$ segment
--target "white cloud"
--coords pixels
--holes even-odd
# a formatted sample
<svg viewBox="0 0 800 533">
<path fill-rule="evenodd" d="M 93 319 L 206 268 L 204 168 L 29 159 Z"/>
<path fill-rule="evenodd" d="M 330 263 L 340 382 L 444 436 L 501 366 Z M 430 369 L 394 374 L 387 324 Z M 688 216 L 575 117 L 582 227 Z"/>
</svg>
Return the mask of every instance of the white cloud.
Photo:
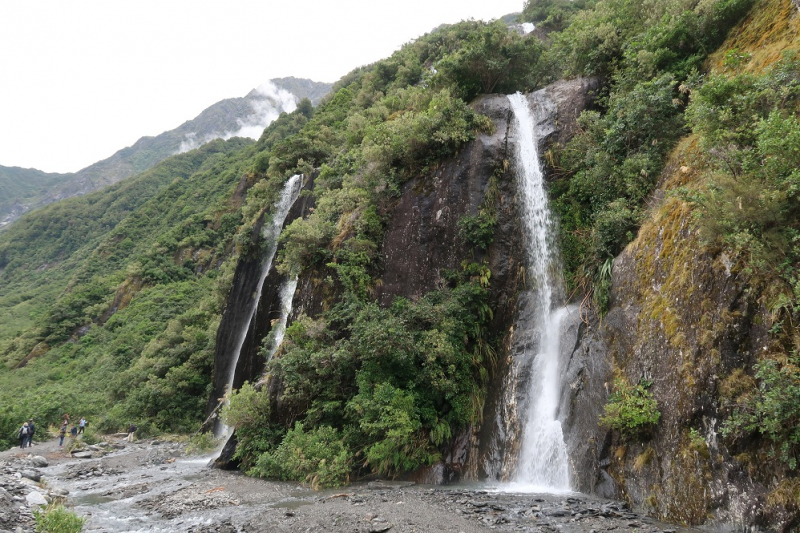
<svg viewBox="0 0 800 533">
<path fill-rule="evenodd" d="M 243 118 L 237 118 L 239 129 L 232 131 L 217 132 L 203 135 L 200 139 L 195 132 L 187 134 L 176 153 L 183 153 L 197 148 L 210 141 L 218 138 L 227 139 L 234 137 L 247 137 L 257 140 L 268 125 L 280 116 L 281 112 L 293 112 L 297 106 L 297 97 L 285 89 L 279 88 L 270 81 L 257 87 L 248 97 L 253 113 Z"/>
<path fill-rule="evenodd" d="M 266 79 L 291 76 L 332 83 L 356 67 L 384 58 L 399 47 L 443 23 L 453 23 L 466 18 L 487 19 L 522 10 L 523 0 L 411 0 L 390 4 L 368 0 L 268 2 L 261 0 L 230 0 L 223 5 L 209 0 L 82 0 L 78 2 L 39 0 L 32 2 L 0 1 L 0 50 L 0 72 L 3 82 L 0 104 L 0 165 L 31 167 L 54 172 L 74 171 L 107 157 L 145 135 L 155 135 L 174 128 L 217 101 L 240 94 Z"/>
</svg>

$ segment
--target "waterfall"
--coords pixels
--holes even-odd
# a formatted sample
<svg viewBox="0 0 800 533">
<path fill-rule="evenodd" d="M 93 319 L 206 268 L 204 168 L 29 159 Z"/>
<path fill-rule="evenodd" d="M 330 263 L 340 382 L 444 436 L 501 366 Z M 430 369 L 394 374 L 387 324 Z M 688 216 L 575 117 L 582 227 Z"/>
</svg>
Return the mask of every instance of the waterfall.
<svg viewBox="0 0 800 533">
<path fill-rule="evenodd" d="M 280 298 L 280 317 L 273 326 L 269 336 L 269 346 L 268 355 L 265 362 L 268 363 L 272 358 L 275 353 L 282 342 L 285 334 L 288 317 L 292 309 L 293 298 L 298 282 L 298 278 L 294 277 L 286 282 L 281 288 L 279 296 Z"/>
<path fill-rule="evenodd" d="M 258 282 L 249 305 L 247 318 L 242 324 L 231 359 L 229 374 L 227 380 L 226 393 L 230 392 L 234 381 L 236 370 L 242 347 L 247 337 L 254 316 L 259 305 L 263 286 L 266 278 L 271 268 L 273 259 L 277 249 L 279 236 L 286 218 L 290 209 L 298 197 L 303 184 L 302 175 L 293 175 L 286 183 L 279 199 L 274 205 L 271 222 L 263 226 L 261 233 L 261 237 L 266 247 L 263 257 L 261 271 Z M 215 436 L 220 437 L 229 433 L 229 428 L 220 422 L 215 425 Z"/>
<path fill-rule="evenodd" d="M 554 224 L 549 211 L 543 176 L 539 161 L 537 140 L 535 134 L 535 122 L 526 97 L 518 93 L 508 97 L 514 117 L 514 127 L 516 131 L 515 164 L 519 193 L 521 197 L 527 282 L 531 285 L 533 301 L 528 302 L 533 315 L 534 331 L 530 332 L 532 341 L 526 347 L 526 351 L 535 350 L 530 370 L 525 405 L 520 415 L 521 431 L 521 442 L 514 480 L 516 487 L 542 491 L 569 491 L 569 477 L 566 447 L 557 414 L 560 391 L 559 358 L 560 350 L 561 324 L 569 312 L 568 308 L 554 308 L 562 299 L 561 275 L 555 238 Z"/>
</svg>

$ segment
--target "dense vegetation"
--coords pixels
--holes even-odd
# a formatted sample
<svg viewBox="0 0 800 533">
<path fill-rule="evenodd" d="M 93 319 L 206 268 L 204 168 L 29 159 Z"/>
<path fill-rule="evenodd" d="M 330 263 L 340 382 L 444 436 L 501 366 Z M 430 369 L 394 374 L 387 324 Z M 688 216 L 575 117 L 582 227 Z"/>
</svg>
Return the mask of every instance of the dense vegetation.
<svg viewBox="0 0 800 533">
<path fill-rule="evenodd" d="M 70 178 L 72 175 L 64 174 L 47 173 L 32 169 L 24 169 L 17 167 L 8 167 L 0 166 L 0 224 L 13 211 L 20 205 L 29 205 L 45 195 L 47 191 Z"/>
<path fill-rule="evenodd" d="M 774 293 L 776 355 L 758 367 L 757 385 L 730 398 L 729 435 L 764 434 L 791 463 L 797 446 L 796 396 L 798 287 L 797 171 L 800 143 L 796 118 L 797 63 L 790 57 L 770 73 L 702 76 L 703 62 L 751 7 L 753 0 L 529 0 L 521 18 L 534 22 L 546 38 L 519 35 L 501 23 L 464 22 L 441 28 L 407 45 L 389 58 L 346 74 L 316 109 L 307 100 L 274 122 L 256 143 L 221 141 L 168 160 L 150 171 L 98 193 L 40 210 L 0 235 L 0 399 L 8 407 L 0 416 L 0 438 L 8 438 L 17 422 L 32 415 L 51 423 L 64 411 L 78 411 L 112 430 L 135 418 L 144 431 L 187 431 L 200 423 L 209 391 L 215 335 L 238 256 L 255 252 L 250 231 L 290 175 L 315 172 L 314 213 L 287 226 L 276 263 L 281 272 L 309 277 L 325 300 L 323 313 L 295 320 L 268 370 L 281 401 L 264 389 L 247 385 L 233 396 L 223 416 L 238 431 L 238 457 L 253 475 L 304 480 L 316 486 L 336 485 L 369 471 L 391 476 L 434 462 L 452 435 L 480 417 L 498 340 L 488 329 L 491 271 L 475 257 L 492 244 L 493 218 L 484 211 L 459 223 L 464 241 L 476 247 L 460 271 L 448 272 L 443 286 L 414 302 L 400 298 L 383 308 L 372 299 L 381 274 L 380 248 L 391 207 L 406 180 L 423 176 L 492 123 L 467 105 L 479 93 L 529 91 L 564 76 L 596 75 L 604 82 L 596 107 L 580 116 L 581 131 L 568 143 L 549 152 L 551 198 L 559 219 L 559 238 L 570 288 L 605 309 L 613 259 L 636 233 L 667 156 L 679 138 L 692 133 L 700 137 L 708 157 L 709 186 L 680 192 L 697 207 L 707 244 L 734 250 Z M 658 422 L 658 411 L 644 385 L 619 382 L 605 423 L 629 436 L 640 436 Z M 732 52 L 731 66 L 747 58 Z"/>
<path fill-rule="evenodd" d="M 83 416 L 102 429 L 117 431 L 132 419 L 162 430 L 189 430 L 202 417 L 203 399 L 208 393 L 216 326 L 225 291 L 225 260 L 234 248 L 233 234 L 242 221 L 232 194 L 242 175 L 243 155 L 252 143 L 239 139 L 211 143 L 197 151 L 172 158 L 150 171 L 97 193 L 64 201 L 32 213 L 0 235 L 0 265 L 3 283 L 0 287 L 0 355 L 4 364 L 0 372 L 0 400 L 4 406 L 0 419 L 0 436 L 8 443 L 20 421 L 34 416 L 43 437 L 47 425 L 58 421 L 64 412 Z"/>
<path fill-rule="evenodd" d="M 755 380 L 729 379 L 726 397 L 731 414 L 723 427 L 723 433 L 734 440 L 760 433 L 775 447 L 775 455 L 792 469 L 796 468 L 800 446 L 800 341 L 796 325 L 800 319 L 800 122 L 796 116 L 800 106 L 800 59 L 792 52 L 764 73 L 719 74 L 693 80 L 690 106 L 687 111 L 688 122 L 698 136 L 705 155 L 705 179 L 702 187 L 682 188 L 679 193 L 694 205 L 698 225 L 707 244 L 730 253 L 744 274 L 753 277 L 753 285 L 763 291 L 772 318 L 771 329 L 774 341 L 755 368 Z M 748 58 L 734 52 L 726 58 L 726 65 L 737 66 Z"/>
</svg>

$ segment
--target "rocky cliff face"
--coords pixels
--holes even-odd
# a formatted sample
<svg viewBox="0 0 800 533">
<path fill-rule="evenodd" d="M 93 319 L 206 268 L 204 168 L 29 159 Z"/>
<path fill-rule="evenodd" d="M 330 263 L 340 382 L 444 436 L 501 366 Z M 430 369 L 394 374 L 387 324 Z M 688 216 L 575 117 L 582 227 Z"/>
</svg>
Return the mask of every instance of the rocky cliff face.
<svg viewBox="0 0 800 533">
<path fill-rule="evenodd" d="M 233 375 L 232 389 L 238 389 L 246 381 L 255 382 L 263 371 L 265 362 L 259 352 L 262 340 L 270 333 L 273 323 L 281 314 L 279 293 L 286 280 L 286 276 L 278 272 L 273 264 L 264 281 L 258 305 L 251 321 L 247 324 L 251 301 L 255 297 L 253 293 L 261 275 L 263 259 L 258 252 L 262 244 L 260 235 L 265 221 L 270 213 L 264 212 L 253 229 L 252 238 L 255 243 L 255 251 L 241 258 L 236 268 L 231 289 L 218 331 L 216 342 L 213 383 L 213 392 L 208 403 L 208 412 L 213 413 L 225 393 L 233 362 L 232 357 L 240 336 L 246 327 L 245 337 Z M 292 206 L 284 222 L 284 227 L 296 219 L 306 216 L 313 207 L 313 199 L 309 196 L 301 196 Z M 307 179 L 303 186 L 306 191 L 313 187 L 313 179 Z"/>
<path fill-rule="evenodd" d="M 504 438 L 497 441 L 496 436 L 505 423 L 499 419 L 502 396 L 493 392 L 502 390 L 502 376 L 514 350 L 513 328 L 529 327 L 519 323 L 518 297 L 524 286 L 523 254 L 514 173 L 509 164 L 508 141 L 512 116 L 507 98 L 503 95 L 486 95 L 473 102 L 475 109 L 491 118 L 495 126 L 493 133 L 480 135 L 455 156 L 442 162 L 430 173 L 405 183 L 400 196 L 390 210 L 381 253 L 384 271 L 374 297 L 386 306 L 397 296 L 414 299 L 440 286 L 445 269 L 460 270 L 462 261 L 487 262 L 491 270 L 491 305 L 494 311 L 493 327 L 504 340 L 495 379 L 487 398 L 484 419 L 489 422 L 456 437 L 441 464 L 419 475 L 426 480 L 439 482 L 461 478 L 482 478 L 495 474 L 492 466 L 500 455 L 511 453 Z M 541 146 L 566 140 L 574 129 L 576 116 L 591 103 L 598 81 L 580 79 L 558 83 L 530 95 L 529 100 L 536 114 Z M 240 299 L 247 299 L 257 276 L 254 259 L 245 259 L 238 265 L 233 289 L 220 329 L 215 367 L 215 392 L 208 405 L 211 409 L 225 389 L 219 377 L 228 374 L 228 352 L 243 312 Z M 262 371 L 264 362 L 257 353 L 261 340 L 269 331 L 276 305 L 280 277 L 273 271 L 265 283 L 261 306 L 240 355 L 234 386 L 238 387 L 246 379 L 253 380 Z M 485 198 L 491 182 L 497 187 L 496 201 L 497 222 L 493 242 L 484 252 L 474 248 L 459 237 L 457 221 L 466 215 L 476 215 Z M 322 311 L 326 295 L 320 293 L 314 280 L 308 276 L 299 278 L 292 317 L 303 313 L 313 317 Z M 294 213 L 306 208 L 295 206 Z"/>
<path fill-rule="evenodd" d="M 725 527 L 748 527 L 762 523 L 791 523 L 792 514 L 764 505 L 774 472 L 760 471 L 756 455 L 747 464 L 717 436 L 723 414 L 719 392 L 726 378 L 742 368 L 750 368 L 767 343 L 769 321 L 756 286 L 722 253 L 704 249 L 691 227 L 689 207 L 664 192 L 692 178 L 679 150 L 667 166 L 664 183 L 652 200 L 652 215 L 632 244 L 614 261 L 610 311 L 602 318 L 575 311 L 566 322 L 561 343 L 563 393 L 559 413 L 567 443 L 573 489 L 609 498 L 624 498 L 641 511 L 663 519 L 691 524 L 710 523 Z M 521 226 L 514 173 L 509 164 L 512 113 L 505 95 L 487 95 L 472 103 L 477 110 L 491 118 L 495 127 L 491 134 L 482 134 L 427 175 L 407 182 L 390 210 L 381 253 L 384 271 L 374 297 L 385 306 L 396 296 L 416 298 L 440 286 L 444 269 L 459 269 L 463 260 L 486 261 L 491 269 L 493 328 L 502 339 L 497 366 L 487 395 L 482 422 L 453 437 L 440 463 L 415 475 L 421 481 L 441 483 L 461 479 L 506 479 L 512 474 L 518 450 L 520 428 L 516 406 L 524 401 L 523 385 L 505 379 L 523 349 L 524 331 L 533 328 L 524 276 Z M 625 441 L 598 423 L 617 375 L 632 383 L 649 380 L 663 417 L 650 438 L 640 441 Z M 591 103 L 597 80 L 563 81 L 528 96 L 535 113 L 541 147 L 565 142 L 573 134 L 577 115 Z M 277 292 L 283 279 L 272 271 L 265 285 L 263 299 L 243 349 L 233 385 L 258 378 L 264 367 L 257 349 L 277 315 Z M 477 213 L 490 187 L 495 187 L 497 223 L 493 242 L 484 252 L 471 247 L 458 236 L 457 220 Z M 237 320 L 237 300 L 248 297 L 257 265 L 247 258 L 238 267 L 233 292 L 220 329 L 215 375 L 227 375 L 227 348 Z M 311 277 L 299 279 L 293 313 L 314 316 L 323 311 L 326 299 Z M 312 207 L 298 202 L 286 223 Z M 225 387 L 217 378 L 212 406 Z M 279 386 L 271 384 L 271 392 L 279 402 Z"/>
<path fill-rule="evenodd" d="M 726 379 L 738 369 L 751 368 L 759 352 L 768 349 L 767 312 L 761 302 L 758 286 L 723 253 L 703 248 L 690 223 L 691 212 L 686 204 L 663 193 L 690 178 L 692 171 L 677 154 L 665 171 L 668 181 L 654 199 L 658 207 L 635 239 L 614 262 L 610 310 L 603 319 L 593 318 L 580 326 L 579 342 L 569 356 L 562 407 L 575 489 L 611 497 L 624 497 L 636 507 L 662 519 L 690 524 L 712 524 L 727 528 L 748 528 L 762 524 L 790 524 L 793 516 L 781 507 L 766 505 L 765 494 L 775 486 L 776 472 L 759 458 L 767 449 L 748 456 L 726 447 L 719 432 L 722 419 L 721 390 Z M 650 439 L 625 441 L 597 424 L 615 375 L 623 377 L 630 383 L 648 380 L 662 416 Z"/>
</svg>

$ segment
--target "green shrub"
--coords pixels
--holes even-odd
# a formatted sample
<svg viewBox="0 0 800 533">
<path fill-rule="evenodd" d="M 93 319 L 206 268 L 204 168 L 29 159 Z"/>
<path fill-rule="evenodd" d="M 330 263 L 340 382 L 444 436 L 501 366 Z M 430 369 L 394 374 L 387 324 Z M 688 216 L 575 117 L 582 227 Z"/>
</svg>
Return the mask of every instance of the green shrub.
<svg viewBox="0 0 800 533">
<path fill-rule="evenodd" d="M 482 249 L 486 249 L 494 240 L 494 232 L 496 224 L 496 217 L 489 215 L 481 211 L 478 215 L 464 215 L 458 222 L 459 235 L 464 242 Z"/>
<path fill-rule="evenodd" d="M 734 408 L 733 412 L 722 425 L 721 432 L 723 436 L 733 439 L 740 438 L 755 433 L 761 435 L 777 446 L 779 459 L 793 470 L 797 467 L 798 455 L 800 448 L 800 356 L 794 354 L 783 364 L 773 360 L 766 360 L 755 365 L 756 377 L 759 382 L 758 389 L 749 395 L 742 396 Z"/>
<path fill-rule="evenodd" d="M 202 433 L 197 433 L 191 436 L 185 448 L 185 453 L 188 455 L 196 455 L 209 453 L 217 448 L 218 443 L 212 432 L 200 432 Z"/>
<path fill-rule="evenodd" d="M 68 510 L 63 505 L 51 505 L 34 511 L 35 528 L 38 533 L 79 533 L 83 528 L 86 519 Z"/>
<path fill-rule="evenodd" d="M 339 486 L 348 482 L 353 462 L 352 454 L 343 441 L 342 435 L 335 429 L 328 426 L 321 426 L 305 431 L 303 423 L 297 423 L 293 429 L 289 430 L 281 443 L 274 451 L 261 454 L 254 467 L 249 470 L 248 474 L 263 477 L 300 481 L 308 484 L 315 489 Z"/>
<path fill-rule="evenodd" d="M 656 402 L 648 388 L 653 383 L 645 380 L 640 381 L 637 385 L 632 386 L 623 378 L 616 378 L 614 382 L 614 390 L 604 408 L 605 414 L 599 418 L 602 425 L 619 432 L 623 439 L 646 439 L 659 420 L 661 415 Z"/>
</svg>

